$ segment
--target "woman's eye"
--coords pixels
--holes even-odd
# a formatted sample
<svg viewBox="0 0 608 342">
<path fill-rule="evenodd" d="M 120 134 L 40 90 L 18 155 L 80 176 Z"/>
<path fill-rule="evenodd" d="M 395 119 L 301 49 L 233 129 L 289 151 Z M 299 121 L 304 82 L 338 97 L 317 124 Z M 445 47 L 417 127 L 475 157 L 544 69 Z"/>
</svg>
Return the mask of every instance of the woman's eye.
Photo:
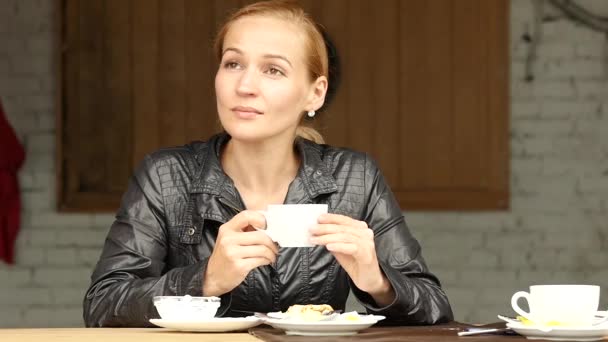
<svg viewBox="0 0 608 342">
<path fill-rule="evenodd" d="M 235 69 L 239 68 L 239 64 L 236 62 L 231 61 L 224 63 L 224 67 L 228 69 Z"/>
<path fill-rule="evenodd" d="M 284 76 L 284 73 L 279 69 L 275 67 L 269 67 L 267 71 L 268 74 L 276 76 Z"/>
</svg>

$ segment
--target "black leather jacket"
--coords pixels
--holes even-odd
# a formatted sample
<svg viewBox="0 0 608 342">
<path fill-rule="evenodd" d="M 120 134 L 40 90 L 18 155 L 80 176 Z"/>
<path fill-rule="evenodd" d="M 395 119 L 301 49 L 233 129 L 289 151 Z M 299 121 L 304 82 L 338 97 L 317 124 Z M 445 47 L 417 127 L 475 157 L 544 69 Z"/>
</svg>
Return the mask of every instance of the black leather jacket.
<svg viewBox="0 0 608 342">
<path fill-rule="evenodd" d="M 132 178 L 106 240 L 101 257 L 92 275 L 92 282 L 84 298 L 84 318 L 86 326 L 150 326 L 149 319 L 158 317 L 152 300 L 155 295 L 184 295 L 201 296 L 203 279 L 208 259 L 212 251 L 219 227 L 245 208 L 232 181 L 223 171 L 218 157 L 222 146 L 230 137 L 221 133 L 206 142 L 199 142 L 176 148 L 164 149 L 147 156 Z M 333 256 L 322 246 L 310 248 L 281 248 L 275 266 L 264 266 L 253 270 L 239 286 L 223 296 L 217 316 L 244 316 L 256 312 L 283 311 L 293 304 L 326 303 L 343 310 L 350 288 L 368 312 L 387 316 L 387 323 L 402 324 L 433 324 L 452 320 L 453 316 L 447 298 L 435 276 L 430 273 L 422 257 L 420 245 L 409 232 L 399 207 L 374 162 L 364 154 L 297 139 L 296 145 L 302 160 L 298 175 L 290 185 L 285 203 L 328 203 L 329 211 L 365 221 L 374 231 L 376 248 L 381 268 L 394 288 L 397 298 L 387 307 L 378 307 L 368 294 L 357 289 Z"/>
</svg>

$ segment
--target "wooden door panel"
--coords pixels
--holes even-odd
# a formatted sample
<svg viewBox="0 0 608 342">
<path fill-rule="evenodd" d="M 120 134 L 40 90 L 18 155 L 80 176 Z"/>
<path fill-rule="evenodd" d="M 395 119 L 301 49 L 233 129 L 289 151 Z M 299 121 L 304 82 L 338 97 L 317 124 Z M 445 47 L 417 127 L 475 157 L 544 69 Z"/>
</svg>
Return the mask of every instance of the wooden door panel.
<svg viewBox="0 0 608 342">
<path fill-rule="evenodd" d="M 186 0 L 185 38 L 185 53 L 186 87 L 185 92 L 186 100 L 185 131 L 186 141 L 199 140 L 204 140 L 220 129 L 214 114 L 216 110 L 214 92 L 214 80 L 217 64 L 211 45 L 216 29 L 216 24 L 212 9 L 208 6 L 215 5 L 197 0 Z"/>
<path fill-rule="evenodd" d="M 130 11 L 130 7 L 116 1 L 91 0 L 87 1 L 71 1 L 64 4 L 62 17 L 70 24 L 62 25 L 61 40 L 62 101 L 60 105 L 59 120 L 62 124 L 59 130 L 58 179 L 58 206 L 60 210 L 81 210 L 94 211 L 115 209 L 131 171 L 131 99 L 131 84 Z"/>
<path fill-rule="evenodd" d="M 487 101 L 486 107 L 488 131 L 486 133 L 488 149 L 488 153 L 486 157 L 488 161 L 487 167 L 488 183 L 486 189 L 497 197 L 496 208 L 509 208 L 509 173 L 510 169 L 509 130 L 509 98 L 509 67 L 510 63 L 509 44 L 509 1 L 500 1 L 492 2 L 483 1 L 479 3 L 481 11 L 484 15 L 485 32 L 487 36 L 486 54 L 488 62 L 486 66 L 487 70 L 484 86 L 486 91 Z"/>
<path fill-rule="evenodd" d="M 104 27 L 104 2 L 100 0 L 80 2 L 79 13 L 80 18 L 88 18 L 92 20 L 80 20 L 78 42 L 80 43 L 76 58 L 79 63 L 72 66 L 79 69 L 78 86 L 80 90 L 78 101 L 74 106 L 70 106 L 68 119 L 76 121 L 74 144 L 69 147 L 74 151 L 70 155 L 70 160 L 75 166 L 73 192 L 87 192 L 92 191 L 105 192 L 104 168 L 99 165 L 105 162 L 104 157 L 107 152 L 105 148 L 97 148 L 97 144 L 103 141 L 103 126 L 100 127 L 100 118 L 105 114 L 103 98 L 105 94 L 104 82 L 104 35 L 100 27 Z M 92 115 L 82 115 L 88 112 Z"/>
<path fill-rule="evenodd" d="M 159 0 L 133 0 L 133 8 L 137 11 L 137 15 L 133 16 L 132 29 L 133 41 L 133 110 L 132 117 L 133 123 L 132 158 L 131 164 L 134 168 L 141 162 L 144 156 L 157 148 L 161 144 L 160 137 L 162 132 L 158 97 L 162 86 L 158 68 L 160 56 L 159 52 L 161 48 L 159 38 L 159 29 L 158 20 L 160 12 Z"/>
<path fill-rule="evenodd" d="M 330 140 L 332 144 L 339 146 L 347 146 L 348 142 L 348 130 L 344 128 L 348 122 L 354 120 L 350 115 L 351 111 L 351 107 L 348 101 L 348 92 L 349 84 L 345 81 L 346 77 L 342 75 L 342 80 L 338 89 L 335 97 L 325 113 L 322 113 L 314 119 L 317 120 L 317 127 L 326 139 Z M 340 60 L 342 73 L 346 74 L 348 59 L 344 58 L 344 52 L 348 45 L 351 38 L 350 29 L 348 25 L 348 17 L 340 14 L 348 7 L 349 0 L 337 0 L 324 2 L 321 12 L 316 17 L 329 33 L 340 54 Z"/>
<path fill-rule="evenodd" d="M 332 104 L 316 118 L 316 124 L 330 144 L 349 147 L 369 153 L 377 160 L 403 209 L 499 209 L 508 207 L 508 2 L 504 0 L 331 0 L 301 0 L 302 6 L 325 27 L 340 52 L 342 71 L 341 85 Z M 57 0 L 62 9 L 63 29 L 61 128 L 59 204 L 63 210 L 115 209 L 129 175 L 145 154 L 164 146 L 180 145 L 192 140 L 205 139 L 219 130 L 214 93 L 214 78 L 218 65 L 212 50 L 212 42 L 219 24 L 236 8 L 255 0 L 89 0 Z"/>
<path fill-rule="evenodd" d="M 184 27 L 185 15 L 184 0 L 173 0 L 171 1 L 160 1 L 160 15 L 158 24 L 160 28 L 159 41 L 159 82 L 161 89 L 158 95 L 159 103 L 160 142 L 161 146 L 176 146 L 184 143 L 185 133 L 185 127 L 186 76 L 184 51 L 185 47 L 185 32 Z"/>
<path fill-rule="evenodd" d="M 371 112 L 363 113 L 373 121 L 372 140 L 373 151 L 370 151 L 381 167 L 385 177 L 389 183 L 395 186 L 399 183 L 401 172 L 398 161 L 402 150 L 400 142 L 402 132 L 395 128 L 400 126 L 403 119 L 399 109 L 400 78 L 402 69 L 399 49 L 395 49 L 395 43 L 400 41 L 399 27 L 400 25 L 399 0 L 386 1 L 385 6 L 369 6 L 371 22 L 383 22 L 382 26 L 376 25 L 371 26 L 370 30 L 373 34 L 374 50 L 371 49 L 370 78 L 369 82 L 371 86 L 370 99 L 374 103 Z"/>
<path fill-rule="evenodd" d="M 131 142 L 132 98 L 132 77 L 131 19 L 131 3 L 123 0 L 106 0 L 104 15 L 104 69 L 103 76 L 106 92 L 102 98 L 104 111 L 97 121 L 103 128 L 103 138 L 101 142 L 106 148 L 105 155 L 103 159 L 104 179 L 107 185 L 107 190 L 112 193 L 120 193 L 124 191 L 125 185 L 125 178 L 131 174 L 131 156 L 130 149 L 124 150 L 124 146 L 130 146 Z M 117 135 L 113 129 L 115 127 L 121 127 L 126 134 Z"/>
<path fill-rule="evenodd" d="M 453 91 L 452 102 L 454 143 L 451 151 L 453 180 L 453 187 L 467 189 L 484 189 L 488 182 L 487 175 L 483 167 L 488 163 L 487 156 L 490 152 L 487 148 L 487 97 L 479 95 L 487 80 L 487 58 L 486 54 L 487 38 L 480 11 L 480 0 L 466 0 L 453 7 L 454 12 L 452 61 L 454 66 L 453 71 L 454 78 L 451 85 Z"/>
</svg>

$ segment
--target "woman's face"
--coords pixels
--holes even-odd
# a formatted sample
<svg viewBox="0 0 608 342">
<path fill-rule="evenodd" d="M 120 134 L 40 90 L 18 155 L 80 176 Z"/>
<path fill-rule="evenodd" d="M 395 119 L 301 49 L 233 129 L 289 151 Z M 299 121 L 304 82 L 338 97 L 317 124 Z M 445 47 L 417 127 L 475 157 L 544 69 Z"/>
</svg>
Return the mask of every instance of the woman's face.
<svg viewBox="0 0 608 342">
<path fill-rule="evenodd" d="M 234 139 L 251 141 L 255 141 L 282 136 L 293 136 L 304 111 L 315 110 L 319 101 L 319 94 L 325 91 L 319 92 L 317 82 L 309 81 L 303 32 L 294 24 L 276 18 L 261 16 L 252 16 L 239 19 L 232 24 L 224 39 L 222 59 L 215 80 L 215 87 L 219 117 L 223 127 Z"/>
</svg>

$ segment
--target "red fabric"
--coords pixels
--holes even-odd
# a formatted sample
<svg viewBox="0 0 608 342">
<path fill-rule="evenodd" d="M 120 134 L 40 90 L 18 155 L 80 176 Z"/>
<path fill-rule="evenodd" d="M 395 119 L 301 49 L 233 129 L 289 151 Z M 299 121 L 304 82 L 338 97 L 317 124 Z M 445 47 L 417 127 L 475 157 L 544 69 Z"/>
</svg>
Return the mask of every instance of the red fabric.
<svg viewBox="0 0 608 342">
<path fill-rule="evenodd" d="M 6 118 L 1 102 L 0 103 L 0 258 L 10 264 L 14 264 L 14 245 L 18 234 L 20 223 L 20 210 L 21 206 L 17 172 L 25 160 L 25 152 L 13 129 Z"/>
</svg>

